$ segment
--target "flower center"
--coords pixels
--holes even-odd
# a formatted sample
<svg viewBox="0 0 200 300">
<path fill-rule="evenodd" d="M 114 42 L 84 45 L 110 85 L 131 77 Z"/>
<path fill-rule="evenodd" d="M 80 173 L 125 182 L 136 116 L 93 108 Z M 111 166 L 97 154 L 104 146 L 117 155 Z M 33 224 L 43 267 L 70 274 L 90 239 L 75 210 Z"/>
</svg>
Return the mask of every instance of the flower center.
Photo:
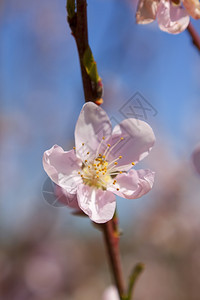
<svg viewBox="0 0 200 300">
<path fill-rule="evenodd" d="M 113 145 L 108 144 L 104 144 L 105 142 L 105 137 L 103 137 L 96 151 L 95 158 L 90 155 L 90 152 L 87 152 L 88 159 L 83 160 L 82 171 L 78 172 L 84 184 L 105 190 L 106 190 L 107 186 L 111 181 L 114 186 L 116 184 L 117 180 L 115 180 L 115 177 L 119 174 L 123 173 L 123 165 L 122 167 L 118 167 L 118 162 L 122 157 L 121 155 L 111 161 L 109 160 L 109 156 L 111 152 L 124 138 L 122 137 Z M 102 145 L 105 150 L 104 150 L 103 154 L 99 153 L 99 152 L 102 147 Z M 84 143 L 82 143 L 82 147 L 86 147 Z M 118 187 L 117 190 L 119 190 Z"/>
<path fill-rule="evenodd" d="M 82 179 L 85 184 L 99 188 L 106 189 L 107 183 L 112 179 L 110 174 L 109 173 L 107 168 L 108 164 L 108 162 L 101 156 L 95 158 L 94 162 L 88 163 L 86 159 L 83 165 L 83 169 L 81 175 Z"/>
</svg>

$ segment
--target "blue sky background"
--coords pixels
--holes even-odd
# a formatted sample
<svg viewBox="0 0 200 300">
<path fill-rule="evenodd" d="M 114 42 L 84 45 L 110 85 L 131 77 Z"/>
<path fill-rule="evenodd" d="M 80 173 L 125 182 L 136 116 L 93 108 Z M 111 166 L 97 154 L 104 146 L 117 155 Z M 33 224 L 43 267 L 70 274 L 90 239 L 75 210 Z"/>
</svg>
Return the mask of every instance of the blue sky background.
<svg viewBox="0 0 200 300">
<path fill-rule="evenodd" d="M 42 167 L 42 158 L 43 152 L 54 144 L 59 144 L 67 150 L 73 146 L 73 130 L 84 100 L 77 51 L 66 20 L 65 1 L 58 1 L 48 0 L 31 2 L 23 0 L 17 1 L 1 1 L 0 42 L 0 91 L 1 129 L 0 133 L 1 145 L 0 157 L 1 163 L 1 223 L 6 230 L 21 227 L 38 205 L 41 209 L 59 212 L 64 222 L 83 223 L 85 227 L 89 222 L 71 217 L 67 209 L 61 209 L 57 210 L 47 205 L 42 197 L 42 187 L 46 177 Z M 135 24 L 135 4 L 131 1 L 109 0 L 88 0 L 89 41 L 101 76 L 104 84 L 104 108 L 112 118 L 121 121 L 123 118 L 119 110 L 130 97 L 138 91 L 158 112 L 155 118 L 149 113 L 147 121 L 153 128 L 157 137 L 157 145 L 166 145 L 167 151 L 179 161 L 184 160 L 189 161 L 191 153 L 195 145 L 199 141 L 200 75 L 200 55 L 192 44 L 187 31 L 175 36 L 159 31 L 156 23 L 144 26 Z M 131 218 L 137 210 L 138 205 L 142 207 L 151 202 L 151 195 L 138 200 L 133 203 L 119 200 L 119 206 L 122 222 L 126 222 L 127 214 Z M 193 21 L 195 28 L 200 34 L 200 25 L 199 21 Z M 148 160 L 145 166 L 154 166 Z"/>
</svg>

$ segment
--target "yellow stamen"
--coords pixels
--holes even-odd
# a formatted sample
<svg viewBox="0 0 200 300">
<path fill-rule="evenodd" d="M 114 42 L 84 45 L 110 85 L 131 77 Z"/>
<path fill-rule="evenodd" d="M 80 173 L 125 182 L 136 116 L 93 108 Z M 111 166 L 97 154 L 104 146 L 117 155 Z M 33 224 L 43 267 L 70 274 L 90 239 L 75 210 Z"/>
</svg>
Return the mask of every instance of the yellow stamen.
<svg viewBox="0 0 200 300">
<path fill-rule="evenodd" d="M 135 165 L 134 161 L 133 163 L 132 161 L 132 165 Z"/>
</svg>

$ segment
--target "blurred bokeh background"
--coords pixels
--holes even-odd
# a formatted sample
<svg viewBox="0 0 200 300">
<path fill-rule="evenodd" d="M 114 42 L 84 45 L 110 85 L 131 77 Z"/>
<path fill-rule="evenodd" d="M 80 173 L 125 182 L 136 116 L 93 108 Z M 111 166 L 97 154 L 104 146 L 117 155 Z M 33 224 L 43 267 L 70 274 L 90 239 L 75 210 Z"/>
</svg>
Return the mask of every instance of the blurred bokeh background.
<svg viewBox="0 0 200 300">
<path fill-rule="evenodd" d="M 48 0 L 39 1 L 13 0 L 0 0 L 0 140 L 1 144 L 0 157 L 1 170 L 0 175 L 0 300 L 61 300 L 65 299 L 76 300 L 92 299 L 100 300 L 106 287 L 112 283 L 101 233 L 92 226 L 88 218 L 73 216 L 69 208 L 52 206 L 43 196 L 44 185 L 47 181 L 47 177 L 42 167 L 42 156 L 44 151 L 56 143 L 67 150 L 74 145 L 73 134 L 76 121 L 84 101 L 77 51 L 66 20 L 65 0 L 58 1 Z M 200 57 L 187 32 L 174 36 L 159 31 L 156 23 L 144 26 L 135 24 L 136 3 L 131 0 L 88 0 L 89 39 L 104 85 L 104 102 L 103 107 L 108 113 L 114 124 L 128 117 L 138 117 L 148 122 L 153 128 L 157 138 L 157 143 L 149 156 L 138 167 L 150 168 L 156 171 L 155 185 L 150 193 L 141 199 L 133 200 L 117 199 L 122 234 L 121 248 L 124 271 L 126 278 L 137 261 L 145 262 L 146 269 L 138 282 L 135 292 L 135 300 L 150 300 L 195 300 L 199 299 L 200 273 L 200 178 L 195 174 L 190 161 L 191 153 L 200 139 Z M 196 21 L 192 23 L 200 34 L 200 23 Z"/>
</svg>

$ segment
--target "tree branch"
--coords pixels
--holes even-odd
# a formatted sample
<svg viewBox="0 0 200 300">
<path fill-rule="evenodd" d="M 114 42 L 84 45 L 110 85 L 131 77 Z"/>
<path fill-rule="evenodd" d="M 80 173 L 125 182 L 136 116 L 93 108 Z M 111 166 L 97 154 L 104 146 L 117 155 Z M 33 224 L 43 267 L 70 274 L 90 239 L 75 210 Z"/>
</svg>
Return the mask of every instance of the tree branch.
<svg viewBox="0 0 200 300">
<path fill-rule="evenodd" d="M 102 89 L 101 79 L 96 86 L 89 76 L 83 63 L 83 59 L 85 52 L 89 46 L 88 40 L 87 17 L 87 5 L 86 0 L 76 0 L 77 7 L 75 12 L 75 0 L 68 0 L 67 4 L 68 14 L 68 21 L 73 35 L 75 39 L 78 51 L 83 85 L 85 98 L 85 102 L 91 101 L 101 105 L 102 101 L 101 97 L 103 88 Z M 100 225 L 103 230 L 105 242 L 111 267 L 117 288 L 121 299 L 123 299 L 123 297 L 125 290 L 122 271 L 119 248 L 119 237 L 117 224 L 118 220 L 116 213 L 112 220 L 104 224 Z"/>
<path fill-rule="evenodd" d="M 198 34 L 191 23 L 192 22 L 190 22 L 187 28 L 188 31 L 192 39 L 193 44 L 195 45 L 199 52 L 200 50 L 200 38 Z"/>
<path fill-rule="evenodd" d="M 116 226 L 116 222 L 118 222 L 117 216 L 114 216 L 114 218 L 108 222 L 102 225 L 103 230 L 104 234 L 105 243 L 106 245 L 112 271 L 116 286 L 117 286 L 118 292 L 121 300 L 125 293 L 125 287 L 122 272 L 121 262 L 119 248 L 119 235 L 118 230 Z"/>
<path fill-rule="evenodd" d="M 77 0 L 76 3 L 76 11 L 75 11 L 73 16 L 69 16 L 69 13 L 68 16 L 68 22 L 70 27 L 72 31 L 72 35 L 74 36 L 77 47 L 78 52 L 82 78 L 84 93 L 85 98 L 85 102 L 91 101 L 97 103 L 95 104 L 100 104 L 103 102 L 101 98 L 102 96 L 103 91 L 103 87 L 101 81 L 99 81 L 97 85 L 92 81 L 83 63 L 83 59 L 85 52 L 88 48 L 89 47 L 88 36 L 87 13 L 87 4 L 86 0 Z"/>
</svg>

